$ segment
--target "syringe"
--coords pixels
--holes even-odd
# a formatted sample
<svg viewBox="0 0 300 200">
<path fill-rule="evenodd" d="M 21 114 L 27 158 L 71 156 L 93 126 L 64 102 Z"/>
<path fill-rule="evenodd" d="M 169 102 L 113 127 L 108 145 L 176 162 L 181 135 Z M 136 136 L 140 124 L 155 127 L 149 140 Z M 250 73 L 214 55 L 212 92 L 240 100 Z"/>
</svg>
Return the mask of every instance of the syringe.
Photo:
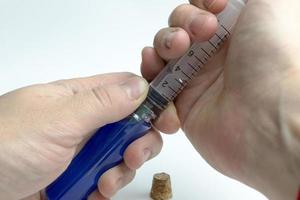
<svg viewBox="0 0 300 200">
<path fill-rule="evenodd" d="M 98 180 L 104 172 L 122 162 L 124 153 L 128 145 L 138 138 L 146 134 L 151 128 L 151 121 L 155 119 L 167 106 L 184 88 L 193 78 L 199 74 L 205 65 L 219 49 L 224 42 L 230 37 L 233 28 L 243 8 L 248 0 L 230 0 L 224 11 L 217 16 L 219 22 L 219 26 L 214 36 L 208 41 L 193 44 L 186 54 L 179 59 L 170 61 L 162 72 L 151 82 L 149 92 L 147 97 L 143 104 L 132 114 L 126 118 L 118 122 L 104 126 L 97 131 L 73 160 L 65 172 L 50 185 L 46 189 L 46 195 L 49 200 L 85 200 L 97 187 Z"/>
</svg>

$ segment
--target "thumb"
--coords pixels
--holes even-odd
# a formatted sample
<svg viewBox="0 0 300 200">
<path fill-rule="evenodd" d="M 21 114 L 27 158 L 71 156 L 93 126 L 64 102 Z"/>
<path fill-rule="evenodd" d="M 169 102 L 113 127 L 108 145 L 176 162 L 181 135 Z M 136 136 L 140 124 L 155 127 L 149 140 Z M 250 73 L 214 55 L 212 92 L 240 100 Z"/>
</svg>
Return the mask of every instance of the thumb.
<svg viewBox="0 0 300 200">
<path fill-rule="evenodd" d="M 79 92 L 74 95 L 67 98 L 62 105 L 65 122 L 67 118 L 71 124 L 71 125 L 75 127 L 80 137 L 83 137 L 90 132 L 95 130 L 109 123 L 112 123 L 120 120 L 131 114 L 145 99 L 148 91 L 148 83 L 142 78 L 137 76 L 133 76 L 120 83 L 118 83 L 107 85 L 103 85 L 83 91 Z"/>
</svg>

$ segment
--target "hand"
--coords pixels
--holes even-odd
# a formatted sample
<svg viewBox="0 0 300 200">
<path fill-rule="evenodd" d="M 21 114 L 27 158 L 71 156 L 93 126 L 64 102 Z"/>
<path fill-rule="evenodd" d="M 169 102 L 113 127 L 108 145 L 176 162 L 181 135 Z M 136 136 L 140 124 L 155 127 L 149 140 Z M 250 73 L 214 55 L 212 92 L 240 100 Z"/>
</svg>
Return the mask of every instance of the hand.
<svg viewBox="0 0 300 200">
<path fill-rule="evenodd" d="M 128 73 L 116 73 L 83 78 L 58 81 L 52 83 L 36 85 L 14 91 L 0 97 L 0 178 L 0 199 L 7 199 L 12 200 L 24 198 L 28 199 L 41 199 L 40 191 L 56 179 L 67 167 L 73 158 L 95 130 L 106 124 L 118 121 L 132 113 L 145 98 L 148 90 L 147 82 L 143 79 Z M 133 178 L 136 170 L 146 161 L 158 154 L 162 146 L 162 139 L 157 131 L 152 130 L 148 134 L 132 143 L 125 152 L 124 163 L 108 171 L 100 178 L 98 186 L 99 189 L 90 195 L 89 199 L 98 200 L 107 199 L 113 196 L 117 190 L 129 183 Z M 157 127 L 167 132 L 173 132 L 178 129 L 179 123 L 174 110 L 169 110 L 162 115 L 172 120 L 170 124 L 163 125 L 165 117 L 161 116 L 161 122 L 157 122 Z"/>
<path fill-rule="evenodd" d="M 279 0 L 275 1 L 263 0 L 250 0 L 242 15 L 230 40 L 205 68 L 178 97 L 175 102 L 182 128 L 198 152 L 214 167 L 221 172 L 255 188 L 263 193 L 271 199 L 296 199 L 296 195 L 300 182 L 300 80 L 299 59 L 300 41 L 299 37 L 300 29 L 300 2 L 295 0 Z M 226 4 L 226 0 L 205 1 L 201 0 L 191 0 L 191 4 L 185 4 L 177 7 L 171 15 L 169 20 L 170 28 L 166 28 L 159 31 L 154 40 L 154 48 L 146 47 L 142 53 L 142 75 L 150 81 L 164 66 L 168 60 L 177 58 L 185 53 L 190 45 L 190 41 L 205 41 L 215 33 L 217 26 L 217 20 L 213 14 L 222 10 Z"/>
</svg>

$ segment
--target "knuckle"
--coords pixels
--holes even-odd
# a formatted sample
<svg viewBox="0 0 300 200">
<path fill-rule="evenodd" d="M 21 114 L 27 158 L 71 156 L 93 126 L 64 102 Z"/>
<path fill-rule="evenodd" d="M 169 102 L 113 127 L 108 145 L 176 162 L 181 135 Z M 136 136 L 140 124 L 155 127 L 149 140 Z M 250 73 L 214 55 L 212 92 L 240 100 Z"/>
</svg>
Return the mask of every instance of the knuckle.
<svg viewBox="0 0 300 200">
<path fill-rule="evenodd" d="M 203 7 L 203 0 L 189 0 L 190 4 L 201 7 Z"/>
<path fill-rule="evenodd" d="M 161 149 L 163 145 L 163 141 L 162 136 L 158 133 L 156 133 L 155 136 L 155 140 L 156 140 L 155 144 L 158 144 L 159 149 L 161 150 Z"/>
<path fill-rule="evenodd" d="M 128 184 L 134 179 L 136 174 L 136 170 L 132 170 L 128 172 L 127 176 L 125 176 L 125 185 L 124 186 Z"/>
<path fill-rule="evenodd" d="M 160 134 L 156 132 L 155 131 L 152 135 L 153 139 L 152 137 L 152 143 L 150 144 L 151 146 L 150 148 L 152 153 L 151 158 L 155 157 L 157 155 L 161 152 L 163 146 L 163 142 L 162 138 Z"/>
<path fill-rule="evenodd" d="M 59 90 L 61 90 L 68 95 L 75 95 L 77 92 L 74 88 L 70 87 L 70 84 L 68 84 L 67 85 L 66 80 L 57 80 L 59 81 L 52 82 L 51 85 L 52 85 L 58 89 Z"/>
<path fill-rule="evenodd" d="M 129 170 L 125 172 L 124 172 L 121 182 L 121 187 L 124 187 L 130 183 L 134 178 L 136 174 L 136 170 Z"/>
<path fill-rule="evenodd" d="M 135 148 L 131 148 L 131 149 L 126 151 L 125 154 L 124 160 L 127 166 L 132 170 L 139 168 L 140 164 L 141 165 L 143 158 L 142 159 L 142 154 L 138 153 L 135 152 L 137 152 Z"/>
<path fill-rule="evenodd" d="M 99 86 L 101 87 L 91 89 L 91 93 L 94 97 L 94 98 L 99 106 L 102 107 L 112 107 L 113 103 L 111 96 L 108 90 L 108 89 L 103 86 Z"/>
</svg>

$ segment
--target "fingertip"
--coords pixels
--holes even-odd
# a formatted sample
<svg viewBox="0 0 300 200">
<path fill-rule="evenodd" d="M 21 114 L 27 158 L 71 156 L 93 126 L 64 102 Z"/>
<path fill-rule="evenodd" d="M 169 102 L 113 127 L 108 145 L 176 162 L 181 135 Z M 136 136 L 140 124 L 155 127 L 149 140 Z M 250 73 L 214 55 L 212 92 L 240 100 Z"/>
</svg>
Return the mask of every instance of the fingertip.
<svg viewBox="0 0 300 200">
<path fill-rule="evenodd" d="M 124 154 L 124 161 L 127 166 L 132 170 L 135 170 L 141 167 L 145 162 L 154 157 L 161 151 L 163 142 L 161 136 L 157 131 L 151 130 L 151 131 L 141 138 L 140 138 L 129 145 Z"/>
<path fill-rule="evenodd" d="M 143 154 L 146 154 L 142 151 L 136 151 L 135 148 L 128 148 L 125 152 L 124 157 L 124 161 L 127 166 L 132 170 L 134 170 L 139 169 L 148 158 L 146 158 L 151 156 L 145 155 Z"/>
<path fill-rule="evenodd" d="M 154 49 L 152 48 L 154 47 L 147 46 L 143 48 L 141 52 L 142 62 L 146 56 L 146 59 L 149 54 L 151 55 L 152 54 Z"/>
<path fill-rule="evenodd" d="M 115 180 L 112 178 L 107 177 L 109 176 L 103 176 L 103 178 L 101 178 L 98 184 L 98 187 L 101 194 L 106 198 L 111 198 L 116 192 L 119 188 L 120 187 L 118 183 L 119 180 Z"/>
<path fill-rule="evenodd" d="M 189 0 L 191 4 L 199 8 L 206 10 L 215 14 L 220 13 L 225 8 L 228 1 L 229 0 Z"/>
<path fill-rule="evenodd" d="M 149 87 L 147 80 L 142 77 L 138 76 L 134 76 L 126 81 L 119 85 L 119 91 L 114 91 L 118 93 L 121 98 L 117 99 L 113 99 L 110 101 L 114 101 L 117 102 L 110 107 L 112 107 L 118 109 L 116 110 L 112 109 L 110 110 L 112 111 L 108 110 L 107 115 L 114 111 L 116 112 L 116 114 L 122 113 L 122 111 L 124 111 L 129 110 L 129 114 L 128 111 L 126 116 L 135 111 L 146 98 L 148 93 Z M 125 92 L 126 96 L 122 98 L 122 96 L 124 95 L 119 94 Z M 125 117 L 121 117 L 117 120 L 123 119 Z M 115 94 L 116 97 L 118 94 Z"/>
<path fill-rule="evenodd" d="M 162 70 L 165 65 L 165 63 L 161 57 L 157 54 L 156 50 L 152 47 L 145 47 L 142 51 L 142 55 L 141 72 L 142 76 L 147 80 L 150 81 Z"/>
<path fill-rule="evenodd" d="M 222 11 L 223 11 L 226 6 L 228 2 L 228 0 L 206 0 L 205 2 L 204 0 L 204 5 L 208 11 L 209 11 L 216 14 L 221 12 Z"/>
<path fill-rule="evenodd" d="M 159 56 L 168 61 L 169 60 L 177 58 L 181 56 L 187 51 L 190 46 L 190 38 L 188 34 L 184 29 L 171 27 L 172 28 L 165 28 L 160 30 L 155 37 L 154 42 L 154 46 Z"/>
<path fill-rule="evenodd" d="M 180 27 L 185 30 L 188 34 L 192 42 L 199 42 L 206 41 L 211 38 L 216 31 L 217 29 L 218 23 L 217 19 L 215 15 L 209 12 L 194 5 L 186 4 L 182 4 L 175 9 L 170 16 L 169 22 L 171 27 Z"/>
<path fill-rule="evenodd" d="M 191 40 L 194 42 L 201 42 L 209 40 L 215 33 L 217 30 L 218 25 L 218 21 L 215 15 L 208 13 L 202 13 L 198 15 L 197 15 L 192 18 L 189 26 L 188 29 L 190 33 Z"/>
<path fill-rule="evenodd" d="M 180 126 L 180 121 L 174 104 L 172 102 L 163 113 L 162 111 L 162 113 L 156 121 L 155 120 L 154 126 L 160 131 L 167 134 L 171 134 L 175 133 L 179 130 Z"/>
<path fill-rule="evenodd" d="M 110 169 L 101 176 L 98 182 L 98 188 L 101 194 L 106 198 L 110 198 L 114 196 L 118 190 L 119 190 L 129 183 L 134 178 L 135 174 L 135 170 L 133 170 L 129 169 L 125 163 L 121 163 L 121 164 L 115 167 Z"/>
</svg>

